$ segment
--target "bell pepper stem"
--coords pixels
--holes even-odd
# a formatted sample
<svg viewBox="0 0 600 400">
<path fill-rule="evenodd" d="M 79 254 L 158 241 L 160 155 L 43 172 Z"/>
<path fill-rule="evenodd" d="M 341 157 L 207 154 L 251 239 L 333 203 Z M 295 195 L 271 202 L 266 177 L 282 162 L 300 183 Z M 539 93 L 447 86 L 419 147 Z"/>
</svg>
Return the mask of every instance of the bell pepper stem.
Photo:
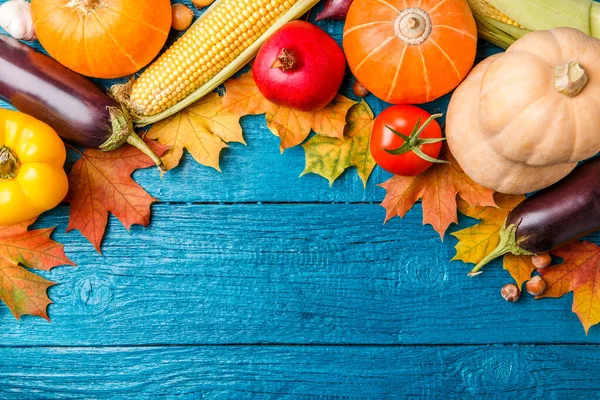
<svg viewBox="0 0 600 400">
<path fill-rule="evenodd" d="M 0 179 L 8 180 L 13 179 L 17 176 L 20 166 L 20 162 L 18 158 L 10 148 L 4 145 L 0 150 Z"/>
</svg>

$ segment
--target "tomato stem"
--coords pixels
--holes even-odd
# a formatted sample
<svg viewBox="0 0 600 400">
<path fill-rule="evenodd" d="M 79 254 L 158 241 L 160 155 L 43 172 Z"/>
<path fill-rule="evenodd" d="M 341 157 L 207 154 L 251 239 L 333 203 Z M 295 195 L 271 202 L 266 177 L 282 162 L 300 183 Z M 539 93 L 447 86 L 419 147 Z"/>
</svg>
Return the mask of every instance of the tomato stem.
<svg viewBox="0 0 600 400">
<path fill-rule="evenodd" d="M 14 179 L 17 175 L 21 165 L 19 159 L 9 147 L 3 146 L 0 150 L 0 179 L 9 180 Z"/>
<path fill-rule="evenodd" d="M 388 154 L 395 155 L 399 155 L 407 153 L 410 151 L 424 160 L 433 163 L 450 163 L 447 161 L 433 158 L 422 151 L 421 146 L 429 144 L 439 143 L 447 139 L 443 138 L 435 138 L 423 139 L 419 137 L 432 121 L 443 116 L 443 114 L 434 114 L 427 119 L 423 125 L 421 125 L 421 118 L 418 119 L 410 135 L 406 136 L 386 124 L 386 128 L 390 129 L 393 133 L 403 139 L 404 141 L 403 145 L 395 149 L 384 149 Z"/>
</svg>

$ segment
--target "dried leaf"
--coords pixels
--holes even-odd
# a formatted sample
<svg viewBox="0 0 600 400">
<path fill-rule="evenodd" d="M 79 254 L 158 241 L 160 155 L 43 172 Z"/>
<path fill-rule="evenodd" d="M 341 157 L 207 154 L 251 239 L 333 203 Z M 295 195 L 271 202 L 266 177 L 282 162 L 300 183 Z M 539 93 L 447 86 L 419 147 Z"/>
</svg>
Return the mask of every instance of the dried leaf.
<svg viewBox="0 0 600 400">
<path fill-rule="evenodd" d="M 43 317 L 48 320 L 47 306 L 52 303 L 47 295 L 47 289 L 55 284 L 29 271 L 25 267 L 47 271 L 59 265 L 75 265 L 65 255 L 63 246 L 49 239 L 53 229 L 43 229 L 32 231 L 27 230 L 33 220 L 23 224 L 6 227 L 0 227 L 0 298 L 9 308 L 17 320 L 24 314 Z"/>
<path fill-rule="evenodd" d="M 222 98 L 216 93 L 211 93 L 184 110 L 154 125 L 145 136 L 150 139 L 157 139 L 160 143 L 169 147 L 169 149 L 162 158 L 166 168 L 170 170 L 178 166 L 185 147 L 198 163 L 215 168 L 220 171 L 219 162 L 221 150 L 228 147 L 227 143 L 234 142 L 245 143 L 238 116 L 223 109 Z"/>
<path fill-rule="evenodd" d="M 531 279 L 531 275 L 536 269 L 535 265 L 533 264 L 531 256 L 520 255 L 506 254 L 503 259 L 503 268 L 508 271 L 515 281 L 517 285 L 521 288 L 523 284 L 527 281 Z"/>
<path fill-rule="evenodd" d="M 492 190 L 482 187 L 470 179 L 461 169 L 445 146 L 440 154 L 440 158 L 449 160 L 451 164 L 435 164 L 422 174 L 414 177 L 395 176 L 380 186 L 386 189 L 387 193 L 385 198 L 381 205 L 386 209 L 386 222 L 395 216 L 403 217 L 420 198 L 422 200 L 423 210 L 423 223 L 432 225 L 435 230 L 439 233 L 442 240 L 445 232 L 451 223 L 457 223 L 457 195 L 473 206 L 495 206 Z"/>
<path fill-rule="evenodd" d="M 343 138 L 346 121 L 346 116 L 349 110 L 356 102 L 339 94 L 325 109 L 314 112 L 302 112 L 278 106 L 265 99 L 257 88 L 250 71 L 238 78 L 228 80 L 225 84 L 226 91 L 223 100 L 223 110 L 239 116 L 265 114 L 268 127 L 272 133 L 280 138 L 280 147 L 282 152 L 286 149 L 299 145 L 306 139 L 312 130 L 322 136 Z"/>
<path fill-rule="evenodd" d="M 521 202 L 526 198 L 523 196 L 514 196 L 495 194 L 495 201 L 498 207 L 491 207 L 471 206 L 462 200 L 458 204 L 458 210 L 463 214 L 481 221 L 473 226 L 451 234 L 460 240 L 455 248 L 457 251 L 455 256 L 452 260 L 460 260 L 467 263 L 477 263 L 497 247 L 500 241 L 499 233 L 509 213 Z"/>
<path fill-rule="evenodd" d="M 547 285 L 546 291 L 539 298 L 558 298 L 572 291 L 574 294 L 572 310 L 579 318 L 587 334 L 591 326 L 600 322 L 600 247 L 593 243 L 584 241 L 578 241 L 550 253 L 563 259 L 563 263 L 540 270 L 541 274 Z"/>
<path fill-rule="evenodd" d="M 70 214 L 70 219 L 67 231 L 77 229 L 90 241 L 99 253 L 108 218 L 109 212 L 115 215 L 127 229 L 136 224 L 147 226 L 150 220 L 151 204 L 157 200 L 148 194 L 131 178 L 131 174 L 138 169 L 150 167 L 154 165 L 148 157 L 132 146 L 127 145 L 115 151 L 105 152 L 94 150 L 86 150 L 82 157 L 74 165 L 69 175 L 69 193 L 67 198 L 71 205 Z M 162 155 L 167 148 L 153 141 L 147 141 L 148 145 L 158 154 Z"/>
<path fill-rule="evenodd" d="M 465 215 L 480 220 L 478 224 L 451 234 L 459 239 L 456 249 L 456 255 L 452 260 L 460 260 L 464 262 L 476 264 L 495 249 L 500 241 L 499 233 L 509 213 L 520 203 L 524 200 L 526 196 L 495 194 L 496 207 L 469 206 L 465 201 L 459 201 L 458 210 Z M 535 267 L 531 261 L 531 257 L 508 254 L 504 258 L 504 267 L 511 275 L 519 287 L 530 278 Z"/>
<path fill-rule="evenodd" d="M 370 137 L 374 119 L 373 113 L 366 102 L 362 102 L 353 106 L 348 113 L 344 139 L 333 138 L 315 135 L 303 145 L 306 155 L 306 166 L 302 175 L 309 173 L 315 173 L 329 180 L 331 185 L 348 167 L 356 167 L 365 187 L 368 179 L 376 164 L 370 152 Z"/>
</svg>

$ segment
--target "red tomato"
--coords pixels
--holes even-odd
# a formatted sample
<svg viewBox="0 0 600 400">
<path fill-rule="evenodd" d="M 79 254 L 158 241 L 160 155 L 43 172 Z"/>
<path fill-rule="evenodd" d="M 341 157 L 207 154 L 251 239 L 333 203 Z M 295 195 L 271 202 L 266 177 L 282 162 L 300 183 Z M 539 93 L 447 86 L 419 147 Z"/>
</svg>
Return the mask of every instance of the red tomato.
<svg viewBox="0 0 600 400">
<path fill-rule="evenodd" d="M 436 159 L 441 151 L 442 143 L 442 131 L 435 119 L 441 115 L 432 116 L 425 111 L 417 107 L 408 105 L 395 105 L 385 110 L 375 119 L 370 144 L 371 153 L 379 166 L 391 173 L 404 176 L 415 176 L 425 172 L 434 162 L 443 162 Z M 395 131 L 412 139 L 408 141 L 393 131 Z M 389 154 L 389 150 L 398 152 L 405 151 L 401 154 Z M 399 149 L 407 143 L 404 149 Z"/>
</svg>

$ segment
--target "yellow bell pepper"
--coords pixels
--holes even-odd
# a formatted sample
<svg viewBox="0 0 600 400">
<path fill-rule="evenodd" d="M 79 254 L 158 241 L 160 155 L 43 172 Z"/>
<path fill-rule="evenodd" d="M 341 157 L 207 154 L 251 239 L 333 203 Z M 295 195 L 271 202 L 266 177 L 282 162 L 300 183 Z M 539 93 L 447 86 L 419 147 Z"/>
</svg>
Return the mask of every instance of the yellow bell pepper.
<svg viewBox="0 0 600 400">
<path fill-rule="evenodd" d="M 44 123 L 28 115 L 8 110 L 0 109 L 0 225 L 11 225 L 21 223 L 36 217 L 42 213 L 56 207 L 65 197 L 68 191 L 68 182 L 66 174 L 63 168 L 66 158 L 65 146 L 55 131 Z"/>
</svg>

